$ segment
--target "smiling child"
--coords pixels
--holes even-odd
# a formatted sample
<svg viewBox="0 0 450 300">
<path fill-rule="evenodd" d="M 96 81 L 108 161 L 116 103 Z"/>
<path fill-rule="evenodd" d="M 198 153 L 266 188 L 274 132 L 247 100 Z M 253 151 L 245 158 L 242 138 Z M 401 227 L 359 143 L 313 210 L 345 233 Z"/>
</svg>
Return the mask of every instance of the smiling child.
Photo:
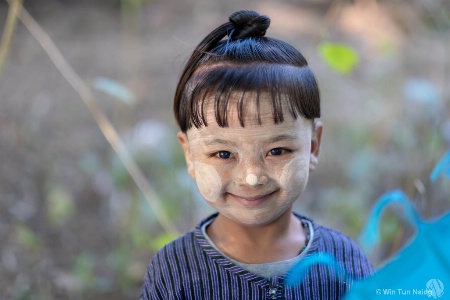
<svg viewBox="0 0 450 300">
<path fill-rule="evenodd" d="M 317 167 L 323 126 L 320 120 L 320 102 L 319 91 L 314 76 L 302 54 L 285 42 L 264 36 L 271 19 L 252 11 L 238 11 L 230 16 L 230 21 L 213 30 L 197 47 L 185 66 L 177 88 L 174 103 L 175 116 L 181 129 L 177 136 L 185 154 L 188 172 L 195 180 L 202 196 L 217 212 L 199 223 L 197 227 L 161 249 L 150 261 L 140 299 L 339 299 L 350 286 L 333 269 L 324 265 L 313 266 L 297 286 L 288 286 L 283 282 L 289 270 L 308 255 L 324 252 L 332 256 L 352 278 L 359 279 L 369 276 L 373 271 L 371 264 L 352 240 L 344 234 L 317 224 L 307 217 L 293 212 L 293 202 L 300 200 L 310 173 Z"/>
</svg>

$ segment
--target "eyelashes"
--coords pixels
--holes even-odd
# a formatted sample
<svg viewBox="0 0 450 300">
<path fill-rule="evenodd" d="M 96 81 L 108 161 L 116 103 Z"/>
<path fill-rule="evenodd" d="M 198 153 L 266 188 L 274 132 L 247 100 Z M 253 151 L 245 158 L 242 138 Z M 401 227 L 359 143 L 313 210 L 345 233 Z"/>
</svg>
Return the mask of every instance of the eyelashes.
<svg viewBox="0 0 450 300">
<path fill-rule="evenodd" d="M 229 151 L 222 150 L 213 153 L 208 156 L 211 158 L 216 158 L 224 160 L 226 160 L 236 157 L 233 153 Z M 266 155 L 269 156 L 281 156 L 287 154 L 292 153 L 292 150 L 285 148 L 275 148 L 270 150 L 269 150 Z"/>
<path fill-rule="evenodd" d="M 268 153 L 268 155 L 273 156 L 280 156 L 284 154 L 290 153 L 293 152 L 289 149 L 285 148 L 273 148 L 275 149 L 271 149 Z"/>
<path fill-rule="evenodd" d="M 220 159 L 225 159 L 223 160 L 233 158 L 234 156 L 231 152 L 227 151 L 220 151 L 216 152 L 213 156 L 214 156 Z"/>
</svg>

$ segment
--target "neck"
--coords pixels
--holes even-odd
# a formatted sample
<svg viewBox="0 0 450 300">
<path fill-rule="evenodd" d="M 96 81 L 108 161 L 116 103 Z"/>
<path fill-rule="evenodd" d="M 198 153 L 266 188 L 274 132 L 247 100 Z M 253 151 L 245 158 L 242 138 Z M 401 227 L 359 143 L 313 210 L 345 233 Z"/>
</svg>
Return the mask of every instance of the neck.
<svg viewBox="0 0 450 300">
<path fill-rule="evenodd" d="M 270 223 L 256 226 L 251 226 L 237 223 L 220 214 L 207 229 L 207 234 L 217 247 L 226 255 L 238 261 L 245 263 L 268 263 L 292 258 L 298 255 L 305 242 L 305 235 L 300 222 L 297 217 L 293 216 L 292 210 L 288 210 L 278 218 Z"/>
</svg>

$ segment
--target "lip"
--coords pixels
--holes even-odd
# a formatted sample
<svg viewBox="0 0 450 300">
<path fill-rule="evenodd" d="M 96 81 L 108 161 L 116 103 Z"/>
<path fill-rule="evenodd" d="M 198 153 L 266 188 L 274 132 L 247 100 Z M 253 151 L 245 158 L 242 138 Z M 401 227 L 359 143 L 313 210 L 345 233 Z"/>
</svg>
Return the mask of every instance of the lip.
<svg viewBox="0 0 450 300">
<path fill-rule="evenodd" d="M 243 206 L 249 208 L 251 208 L 259 206 L 266 202 L 276 191 L 274 191 L 267 194 L 252 196 L 246 196 L 244 197 L 233 194 L 229 194 L 232 198 L 238 202 Z"/>
</svg>

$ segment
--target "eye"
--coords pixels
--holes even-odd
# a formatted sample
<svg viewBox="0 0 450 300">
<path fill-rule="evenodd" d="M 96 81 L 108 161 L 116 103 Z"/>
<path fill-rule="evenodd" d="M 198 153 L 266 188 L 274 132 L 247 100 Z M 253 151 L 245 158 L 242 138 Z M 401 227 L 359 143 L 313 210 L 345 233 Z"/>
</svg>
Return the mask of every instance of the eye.
<svg viewBox="0 0 450 300">
<path fill-rule="evenodd" d="M 284 154 L 288 152 L 289 152 L 289 150 L 282 148 L 274 148 L 269 151 L 268 155 L 273 156 L 279 156 Z"/>
<path fill-rule="evenodd" d="M 227 151 L 217 151 L 219 152 L 215 153 L 215 156 L 221 159 L 228 159 L 232 157 L 232 156 L 231 152 Z"/>
</svg>

